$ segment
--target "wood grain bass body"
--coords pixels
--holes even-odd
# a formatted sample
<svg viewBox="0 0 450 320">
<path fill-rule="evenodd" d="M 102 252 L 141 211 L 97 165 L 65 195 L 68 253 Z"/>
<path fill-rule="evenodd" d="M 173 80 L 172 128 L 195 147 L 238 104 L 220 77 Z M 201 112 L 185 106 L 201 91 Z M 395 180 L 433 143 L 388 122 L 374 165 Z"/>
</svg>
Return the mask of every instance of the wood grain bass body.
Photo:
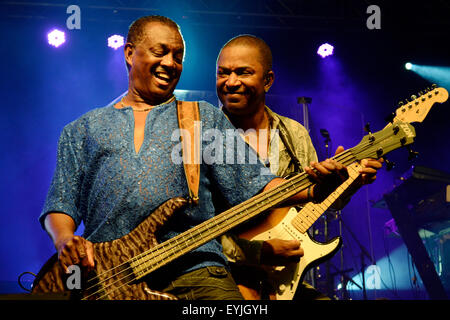
<svg viewBox="0 0 450 320">
<path fill-rule="evenodd" d="M 273 292 L 269 294 L 271 300 L 292 300 L 294 296 L 299 284 L 303 281 L 306 271 L 332 257 L 338 251 L 342 244 L 341 237 L 336 237 L 326 243 L 320 243 L 311 238 L 307 232 L 299 232 L 291 223 L 298 213 L 297 209 L 293 207 L 286 207 L 272 210 L 265 220 L 255 227 L 247 231 L 240 234 L 240 237 L 250 240 L 262 240 L 266 241 L 271 239 L 294 240 L 299 240 L 304 251 L 304 257 L 303 255 L 298 263 L 290 263 L 289 265 L 276 267 L 265 267 L 269 284 L 273 289 Z M 241 292 L 246 300 L 257 300 L 262 298 L 256 289 L 248 287 L 242 285 L 238 285 Z"/>
<path fill-rule="evenodd" d="M 171 215 L 188 202 L 182 198 L 173 198 L 161 205 L 131 232 L 121 238 L 112 241 L 93 244 L 94 250 L 95 268 L 86 278 L 95 277 L 93 281 L 84 280 L 81 292 L 77 293 L 81 299 L 145 300 L 160 300 L 177 299 L 173 295 L 151 290 L 144 281 L 134 283 L 134 277 L 133 270 L 130 266 L 129 261 L 140 254 L 157 245 L 155 233 Z M 32 294 L 49 293 L 76 293 L 67 289 L 66 281 L 68 276 L 64 272 L 55 253 L 44 265 L 33 282 Z"/>
</svg>

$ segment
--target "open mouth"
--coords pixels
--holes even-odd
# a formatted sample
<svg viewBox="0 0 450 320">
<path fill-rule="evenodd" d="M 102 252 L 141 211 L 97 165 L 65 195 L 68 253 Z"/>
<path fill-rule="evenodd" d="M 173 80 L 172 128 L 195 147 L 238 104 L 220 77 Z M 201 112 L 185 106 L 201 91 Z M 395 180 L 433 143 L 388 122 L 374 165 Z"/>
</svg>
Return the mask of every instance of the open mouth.
<svg viewBox="0 0 450 320">
<path fill-rule="evenodd" d="M 172 78 L 170 75 L 165 72 L 155 72 L 155 77 L 163 83 L 161 84 L 169 84 L 171 82 Z"/>
<path fill-rule="evenodd" d="M 167 86 L 171 84 L 174 78 L 172 75 L 165 71 L 160 71 L 162 70 L 153 72 L 153 75 L 159 85 L 163 86 Z"/>
</svg>

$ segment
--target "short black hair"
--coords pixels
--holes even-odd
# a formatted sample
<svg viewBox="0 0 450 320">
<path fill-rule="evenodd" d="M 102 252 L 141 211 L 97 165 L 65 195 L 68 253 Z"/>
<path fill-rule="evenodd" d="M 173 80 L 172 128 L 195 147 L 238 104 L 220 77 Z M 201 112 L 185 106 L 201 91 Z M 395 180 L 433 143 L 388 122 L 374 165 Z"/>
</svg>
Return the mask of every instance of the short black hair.
<svg viewBox="0 0 450 320">
<path fill-rule="evenodd" d="M 266 42 L 262 39 L 256 36 L 249 34 L 243 34 L 232 38 L 223 46 L 220 52 L 225 48 L 235 45 L 242 45 L 246 46 L 255 47 L 259 50 L 262 59 L 261 63 L 264 68 L 265 72 L 272 71 L 272 53 L 270 48 Z"/>
<path fill-rule="evenodd" d="M 145 36 L 145 31 L 144 27 L 149 23 L 155 22 L 163 24 L 176 30 L 181 34 L 181 30 L 178 24 L 169 18 L 163 16 L 155 15 L 145 16 L 139 18 L 132 23 L 129 28 L 127 36 L 127 43 L 137 44 L 142 41 Z"/>
<path fill-rule="evenodd" d="M 181 32 L 180 26 L 175 22 L 169 18 L 164 16 L 156 15 L 152 15 L 148 16 L 144 16 L 139 18 L 132 23 L 129 28 L 126 41 L 127 43 L 131 43 L 134 46 L 138 44 L 145 38 L 145 26 L 150 23 L 160 23 L 173 29 L 177 31 L 180 35 L 184 46 L 184 50 L 186 50 L 185 45 L 184 39 Z M 126 61 L 126 65 L 128 72 L 130 69 L 130 67 Z M 185 55 L 183 52 L 183 60 Z"/>
</svg>

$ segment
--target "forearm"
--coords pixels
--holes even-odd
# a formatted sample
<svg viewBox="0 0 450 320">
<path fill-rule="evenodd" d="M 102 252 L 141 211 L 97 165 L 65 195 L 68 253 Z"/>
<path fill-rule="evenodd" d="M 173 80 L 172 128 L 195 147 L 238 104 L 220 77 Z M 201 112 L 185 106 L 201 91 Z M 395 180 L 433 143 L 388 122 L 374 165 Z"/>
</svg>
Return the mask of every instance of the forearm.
<svg viewBox="0 0 450 320">
<path fill-rule="evenodd" d="M 80 264 L 84 267 L 91 269 L 95 266 L 93 246 L 92 243 L 81 237 L 74 235 L 76 228 L 76 223 L 70 216 L 63 213 L 50 213 L 45 217 L 44 224 L 46 230 L 52 239 L 58 253 L 58 257 L 64 270 L 67 271 L 67 267 L 71 265 Z"/>
<path fill-rule="evenodd" d="M 45 228 L 47 232 L 51 238 L 56 248 L 58 249 L 59 245 L 66 239 L 72 238 L 76 229 L 76 225 L 73 219 L 67 214 L 54 212 L 55 213 L 49 213 L 45 218 L 44 222 Z"/>
</svg>

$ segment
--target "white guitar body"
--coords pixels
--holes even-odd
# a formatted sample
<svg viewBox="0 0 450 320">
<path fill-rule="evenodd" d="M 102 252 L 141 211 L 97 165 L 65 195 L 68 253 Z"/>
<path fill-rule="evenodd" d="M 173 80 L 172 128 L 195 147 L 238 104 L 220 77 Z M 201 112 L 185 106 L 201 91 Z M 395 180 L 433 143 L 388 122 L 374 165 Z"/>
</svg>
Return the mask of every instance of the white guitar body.
<svg viewBox="0 0 450 320">
<path fill-rule="evenodd" d="M 292 263 L 286 266 L 275 267 L 265 269 L 268 273 L 268 280 L 276 292 L 276 300 L 292 300 L 299 284 L 303 279 L 306 271 L 313 267 L 330 258 L 338 251 L 342 243 L 341 237 L 337 237 L 326 243 L 320 243 L 310 238 L 309 234 L 300 232 L 292 226 L 291 222 L 298 213 L 297 209 L 292 207 L 281 222 L 271 229 L 261 233 L 251 239 L 254 240 L 265 240 L 276 239 L 291 240 L 295 239 L 301 241 L 301 246 L 304 250 L 304 256 L 302 256 L 299 263 Z"/>
<path fill-rule="evenodd" d="M 313 224 L 339 197 L 355 180 L 359 175 L 360 164 L 356 162 L 347 166 L 349 177 L 334 191 L 324 200 L 320 203 L 315 203 L 309 202 L 299 211 L 294 207 L 277 208 L 272 210 L 265 220 L 261 222 L 258 226 L 243 233 L 239 236 L 249 240 L 261 240 L 266 241 L 271 239 L 292 240 L 299 240 L 304 253 L 299 262 L 277 267 L 261 266 L 268 274 L 267 279 L 274 291 L 271 296 L 271 299 L 282 300 L 291 300 L 294 296 L 299 283 L 303 280 L 306 271 L 311 268 L 332 257 L 339 249 L 342 243 L 341 237 L 337 237 L 326 243 L 320 243 L 312 239 L 309 235 L 307 231 Z M 251 292 L 251 289 L 240 287 L 242 294 L 246 297 L 245 289 Z"/>
</svg>

